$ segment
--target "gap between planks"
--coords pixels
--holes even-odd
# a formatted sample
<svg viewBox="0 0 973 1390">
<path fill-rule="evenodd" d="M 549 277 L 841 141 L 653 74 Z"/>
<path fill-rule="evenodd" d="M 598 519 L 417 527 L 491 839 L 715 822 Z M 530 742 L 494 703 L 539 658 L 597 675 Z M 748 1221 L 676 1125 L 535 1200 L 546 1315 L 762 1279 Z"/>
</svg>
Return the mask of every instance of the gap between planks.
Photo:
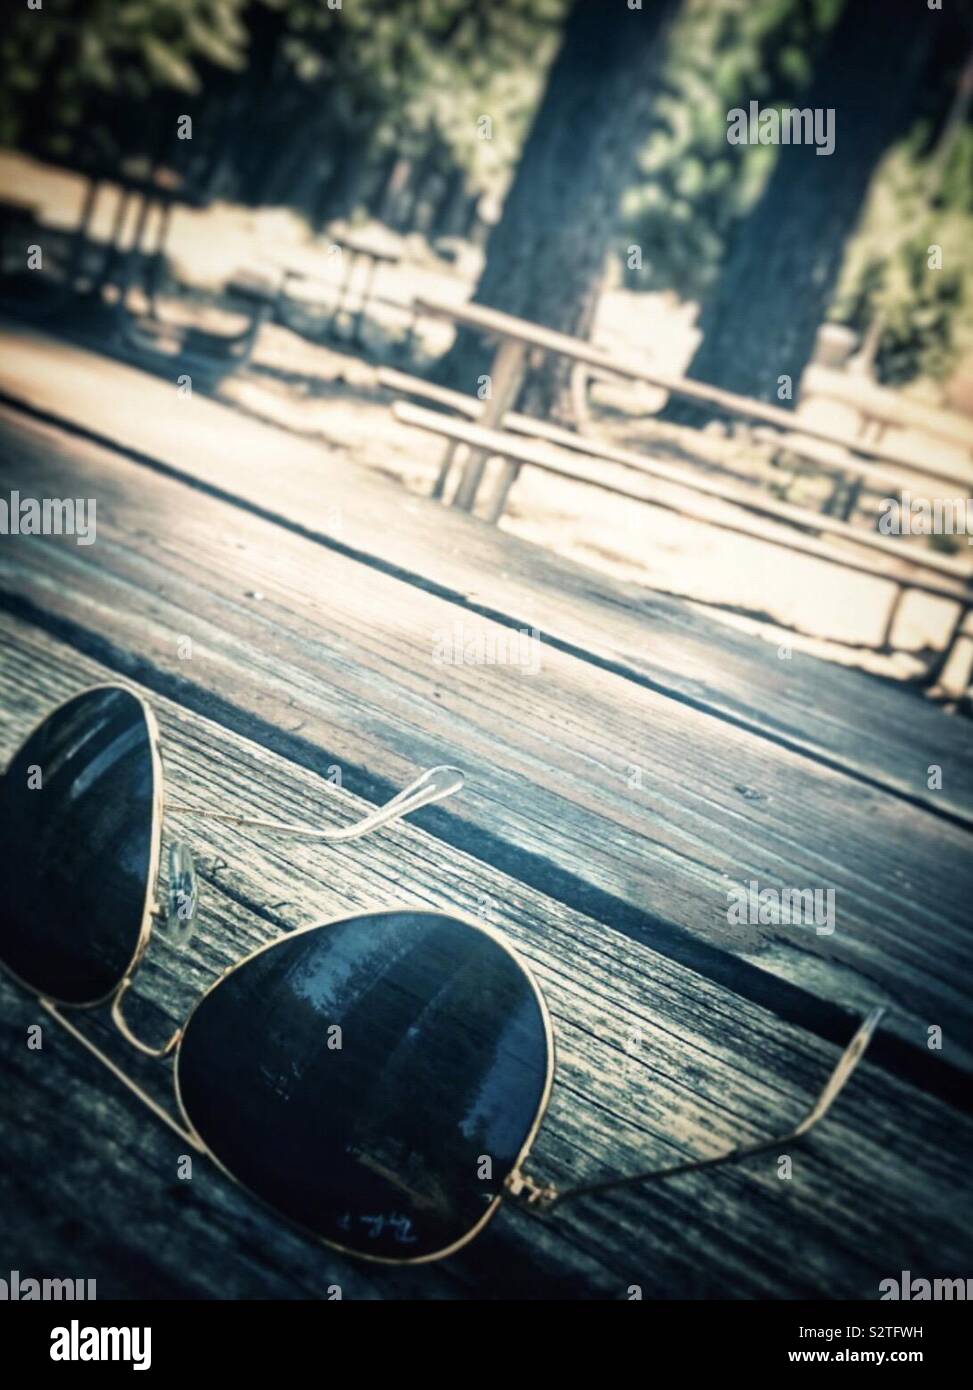
<svg viewBox="0 0 973 1390">
<path fill-rule="evenodd" d="M 858 762 L 848 748 L 837 753 L 797 728 L 786 730 L 767 717 L 755 717 L 741 708 L 739 701 L 715 699 L 713 689 L 702 695 L 689 688 L 698 682 L 683 680 L 681 689 L 672 679 L 650 674 L 627 655 L 598 650 L 595 635 L 585 644 L 545 626 L 544 641 L 553 649 L 760 738 L 876 790 L 884 791 L 915 807 L 967 830 L 973 829 L 973 785 L 964 796 L 929 796 L 923 788 L 898 779 L 894 769 Z M 120 439 L 67 414 L 0 388 L 0 403 L 10 411 L 115 452 L 131 462 L 276 525 L 298 536 L 453 604 L 471 614 L 514 630 L 534 627 L 533 621 L 506 606 L 477 602 L 468 591 L 441 582 L 359 545 L 352 545 L 318 527 L 299 520 L 282 506 L 268 507 L 245 495 L 238 481 L 236 489 L 203 479 L 198 473 Z M 876 695 L 892 683 L 862 675 L 861 693 Z M 852 674 L 809 658 L 817 673 L 827 672 L 837 684 Z M 767 654 L 761 651 L 761 639 L 753 638 L 754 676 Z M 720 628 L 717 646 L 736 643 L 736 633 Z M 598 575 L 588 577 L 588 585 L 605 592 L 610 586 Z M 923 719 L 926 713 L 922 696 L 915 694 L 916 712 Z M 904 698 L 913 692 L 894 690 Z M 620 598 L 625 589 L 617 585 Z M 211 408 L 226 410 L 209 402 Z"/>
<path fill-rule="evenodd" d="M 606 879 L 603 873 L 578 880 L 574 870 L 574 859 L 569 856 L 560 855 L 555 862 L 549 852 L 539 853 L 540 840 L 522 837 L 514 827 L 513 841 L 507 840 L 490 828 L 495 821 L 481 819 L 474 831 L 460 813 L 450 807 L 450 811 L 441 808 L 430 813 L 430 824 L 435 823 L 445 839 L 464 848 L 473 848 L 482 856 L 486 856 L 501 869 L 510 869 L 542 886 L 544 890 L 557 895 L 567 902 L 581 902 L 590 909 L 595 909 L 613 924 L 614 929 L 622 931 L 637 939 L 650 940 L 667 950 L 674 957 L 715 979 L 721 979 L 736 990 L 773 1008 L 782 1016 L 789 1016 L 797 1022 L 817 1030 L 830 1029 L 827 1034 L 835 1040 L 840 1037 L 847 1018 L 847 1011 L 839 1005 L 821 1004 L 821 998 L 816 998 L 815 990 L 830 992 L 832 998 L 846 1001 L 852 992 L 849 988 L 848 971 L 855 969 L 855 957 L 862 955 L 862 948 L 855 947 L 843 967 L 838 957 L 838 965 L 830 966 L 819 956 L 812 957 L 791 944 L 795 970 L 782 959 L 780 949 L 773 955 L 760 955 L 760 965 L 756 967 L 748 960 L 731 955 L 723 946 L 723 941 L 716 945 L 696 938 L 695 925 L 698 914 L 685 917 L 685 913 L 670 922 L 669 917 L 662 915 L 670 909 L 660 909 L 658 904 L 646 906 L 644 898 L 640 897 L 635 901 L 626 895 L 619 897 L 619 884 L 615 878 Z M 183 701 L 193 701 L 203 713 L 218 712 L 218 717 L 235 727 L 244 727 L 257 733 L 264 741 L 290 756 L 314 766 L 320 759 L 322 744 L 290 734 L 259 716 L 256 712 L 268 705 L 264 698 L 269 669 L 263 670 L 264 683 L 260 695 L 248 710 L 240 710 L 239 701 L 235 703 L 189 684 L 181 674 L 176 679 L 170 670 L 161 670 L 145 652 L 150 650 L 157 660 L 160 654 L 150 641 L 149 649 L 143 640 L 142 627 L 138 626 L 138 638 L 133 630 L 127 636 L 132 639 L 132 648 L 118 648 L 95 634 L 82 624 L 71 623 L 70 617 L 72 606 L 68 604 L 68 622 L 64 621 L 63 604 L 58 618 L 52 613 L 32 609 L 11 600 L 12 609 L 27 613 L 32 619 L 55 631 L 59 631 L 78 646 L 100 656 L 118 670 L 123 670 L 135 674 L 160 691 L 175 691 Z M 883 959 L 877 958 L 872 951 L 872 959 L 864 959 L 859 963 L 864 967 L 860 972 L 860 992 L 865 991 L 862 998 L 862 1006 L 873 1001 L 876 982 L 884 979 L 884 988 L 891 992 L 891 1002 L 900 1002 L 892 1027 L 915 1041 L 917 1020 L 913 1019 L 908 1022 L 904 991 L 909 989 L 909 974 L 892 977 L 883 964 Z M 126 560 L 126 552 L 134 546 L 138 550 L 143 532 L 129 536 L 125 529 L 117 527 L 118 537 L 114 539 L 122 544 L 111 543 L 107 554 L 114 566 L 121 566 L 121 573 L 125 579 L 125 585 L 145 585 L 146 577 L 138 578 L 145 569 L 151 589 L 139 588 L 139 593 L 150 606 L 157 605 L 154 590 L 160 581 L 161 574 L 157 576 L 157 568 L 149 557 L 137 564 L 132 571 L 132 560 Z M 940 951 L 924 956 L 931 963 L 925 972 L 930 975 L 925 985 L 937 992 L 934 1002 L 938 1009 L 947 1008 L 947 1019 L 952 1023 L 952 1014 L 959 1005 L 959 995 L 956 995 L 956 1005 L 949 1004 L 948 993 L 955 988 L 948 982 L 959 980 L 955 967 L 951 965 L 951 955 L 942 956 L 942 949 L 947 948 L 952 939 L 952 954 L 959 950 L 955 934 L 949 937 L 940 931 Z M 903 937 L 899 928 L 899 938 L 892 938 L 892 946 L 897 939 L 902 948 L 898 955 L 905 951 L 902 963 L 908 963 L 905 958 L 912 952 L 912 960 L 916 959 L 916 946 L 909 947 L 909 941 L 913 934 L 919 933 L 920 939 L 930 931 L 935 919 L 934 908 L 940 908 L 944 922 L 948 924 L 949 901 L 933 891 L 934 883 L 929 878 L 930 863 L 926 863 L 923 870 L 927 877 L 918 885 L 922 890 L 930 892 L 930 907 L 924 915 L 914 913 L 909 932 Z M 190 562 L 190 572 L 196 585 L 199 584 L 199 573 L 206 573 L 207 548 L 203 541 L 213 535 L 213 527 L 225 520 L 225 505 L 208 499 L 207 505 L 201 508 L 203 514 L 213 513 L 207 523 L 210 529 L 196 534 L 192 527 L 193 516 L 187 519 Z M 666 867 L 653 860 L 656 872 L 663 872 L 663 883 L 667 882 L 666 873 L 684 898 L 689 890 L 688 881 L 697 876 L 712 878 L 713 863 L 696 862 L 698 855 L 695 850 L 710 844 L 709 838 L 698 841 L 698 847 L 694 848 L 695 843 L 689 834 L 687 862 L 678 865 L 678 874 L 673 878 L 673 866 Z M 117 461 L 114 454 L 97 448 L 88 451 L 94 453 L 100 453 L 103 465 L 101 472 L 101 486 L 106 485 L 106 478 L 114 476 L 113 471 L 106 464 L 111 463 L 118 476 L 115 480 L 115 486 L 122 486 L 122 490 L 116 497 L 108 493 L 108 502 L 114 506 L 114 512 L 119 514 L 132 512 L 132 506 L 125 503 L 129 481 L 126 472 L 128 466 L 123 459 Z M 291 540 L 288 552 L 295 551 L 295 558 L 305 565 L 317 557 L 317 570 L 329 573 L 333 571 L 340 582 L 345 575 L 345 570 L 352 575 L 352 566 L 340 557 L 328 556 L 327 550 L 310 548 L 310 556 L 303 552 L 307 542 Z M 874 914 L 880 909 L 887 913 L 891 911 L 891 897 L 881 906 L 884 900 L 878 891 L 878 897 L 871 896 L 867 902 L 867 912 L 864 917 L 853 907 L 851 921 L 856 933 L 873 932 Z M 146 506 L 159 508 L 158 516 L 163 516 L 166 503 L 178 503 L 178 495 L 162 482 L 157 480 L 151 487 L 146 479 Z M 877 827 L 876 834 L 880 843 L 884 823 L 886 832 L 895 840 L 894 816 L 890 822 L 886 815 L 879 820 L 870 819 L 866 828 L 862 816 L 858 815 L 855 822 L 858 827 L 858 841 L 853 837 L 859 853 L 863 851 L 862 833 L 870 827 Z M 248 528 L 240 522 L 240 530 L 245 534 L 253 533 L 250 541 L 264 543 L 277 537 L 277 528 L 268 526 L 264 521 L 250 520 Z M 386 581 L 378 575 L 368 584 L 362 576 L 358 582 L 378 593 L 380 588 L 385 602 L 398 597 L 392 584 L 385 593 Z M 859 863 L 853 862 L 844 864 L 845 876 L 843 891 L 848 891 L 849 877 L 867 876 L 867 863 L 863 860 Z M 99 615 L 105 604 L 117 606 L 120 595 L 109 587 L 95 604 L 95 613 Z M 575 672 L 574 664 L 560 657 L 555 663 L 569 688 Z M 85 589 L 94 586 L 98 593 L 104 588 L 99 571 L 95 570 L 86 576 Z M 703 720 L 696 716 L 688 716 L 690 721 L 699 720 L 699 727 L 696 732 L 712 739 L 714 735 L 709 720 Z M 789 875 L 802 867 L 788 860 L 787 865 L 780 864 L 787 872 L 784 879 L 788 883 L 801 880 L 801 873 L 795 878 Z M 273 666 L 278 667 L 285 655 L 279 638 L 270 642 L 275 654 Z M 910 1052 L 907 1046 L 899 1061 L 899 1065 L 906 1066 L 915 1065 L 915 1047 Z M 238 620 L 239 614 L 225 609 L 225 594 L 222 598 L 224 610 L 221 615 L 223 624 Z M 68 592 L 75 583 L 70 570 L 79 568 L 77 563 L 71 561 L 67 580 L 63 580 L 63 588 Z M 670 816 L 671 824 L 670 834 L 685 835 L 685 827 L 681 827 L 675 816 Z M 438 600 L 426 597 L 424 606 L 441 614 L 443 609 Z M 748 752 L 750 757 L 766 753 L 762 741 L 756 741 Z M 894 809 L 894 803 L 884 806 L 877 802 L 869 816 L 875 817 L 878 813 Z M 49 576 L 42 586 L 46 602 L 53 603 Z M 621 852 L 619 847 L 616 857 L 626 873 L 634 871 L 634 866 L 619 857 Z M 215 571 L 211 571 L 210 576 L 214 583 L 214 599 L 218 599 L 217 589 L 226 588 L 215 576 Z M 66 563 L 74 551 L 69 545 L 66 552 L 58 554 L 58 564 Z M 162 553 L 169 564 L 174 563 L 175 553 L 171 545 Z M 44 475 L 43 460 L 39 458 L 32 461 L 39 475 Z M 665 801 L 662 807 L 670 812 L 684 812 L 684 808 L 678 808 Z M 288 680 L 292 682 L 295 677 L 305 678 L 303 674 L 288 668 Z M 889 944 L 888 938 L 878 933 L 878 946 L 883 944 L 886 952 Z M 816 848 L 821 863 L 831 862 L 833 855 L 829 852 L 825 859 L 820 859 L 820 843 Z M 697 908 L 702 910 L 711 899 L 706 898 L 694 903 Z M 738 861 L 753 866 L 759 860 L 745 857 Z M 389 655 L 396 654 L 381 652 L 382 662 L 386 670 Z M 694 810 L 695 819 L 689 825 L 699 822 L 699 826 L 705 826 L 709 821 L 699 819 Z M 123 588 L 120 596 L 122 608 L 129 600 Z M 719 760 L 719 751 L 714 744 L 708 751 Z M 97 615 L 93 620 L 102 628 L 106 619 Z M 182 614 L 178 621 L 183 625 L 177 629 L 181 632 L 185 626 L 186 614 Z M 910 859 L 916 860 L 915 841 L 913 837 Z M 787 978 L 788 969 L 792 976 L 787 986 L 781 986 L 780 981 Z M 570 802 L 559 802 L 559 816 L 563 816 L 563 810 Z M 935 961 L 946 967 L 937 973 L 933 968 Z M 225 570 L 225 556 L 221 553 L 216 557 Z M 890 868 L 890 856 L 884 855 L 884 869 Z M 834 799 L 834 792 L 842 788 L 831 787 L 827 798 Z M 606 686 L 612 684 L 612 679 L 603 677 L 600 683 Z M 664 702 L 654 719 L 657 725 L 657 714 L 666 712 L 667 706 Z M 168 577 L 168 588 L 175 584 L 175 574 Z M 375 712 L 370 709 L 367 713 L 367 718 L 374 722 Z M 57 482 L 61 474 L 51 473 L 50 481 Z M 601 818 L 606 828 L 612 828 L 612 821 Z M 42 547 L 35 555 L 47 557 L 47 552 Z M 282 614 L 278 619 L 279 632 L 283 633 Z M 934 1076 L 941 1080 L 944 1073 L 935 1069 Z M 550 849 L 550 832 L 545 839 L 546 848 Z M 536 816 L 538 795 L 534 795 L 534 812 Z M 587 728 L 582 734 L 594 735 L 594 730 Z M 575 729 L 571 735 L 571 742 L 577 743 Z M 753 845 L 743 844 L 740 849 L 754 849 Z M 721 824 L 726 818 L 726 805 L 721 816 Z M 937 861 L 935 872 L 940 877 L 940 866 Z M 824 787 L 819 787 L 816 794 L 818 800 Z M 882 874 L 874 882 L 880 888 Z M 140 525 L 137 506 L 135 524 Z M 24 555 L 30 559 L 33 553 L 29 549 Z M 773 785 L 767 784 L 766 790 L 774 791 Z M 322 640 L 322 634 L 315 638 L 319 645 Z M 894 880 L 898 881 L 898 872 L 891 875 Z M 922 1001 L 916 1001 L 916 1008 L 922 1007 Z M 179 524 L 179 535 L 186 529 Z M 288 689 L 297 689 L 297 685 L 289 684 Z M 671 771 L 678 777 L 678 771 L 670 766 Z M 240 672 L 236 668 L 236 680 L 240 679 Z M 111 577 L 109 568 L 103 578 Z M 754 833 L 760 829 L 755 820 Z M 922 859 L 913 868 L 922 867 Z M 278 549 L 288 549 L 279 542 Z M 827 971 L 833 972 L 830 977 L 822 973 Z M 851 801 L 848 809 L 856 810 Z M 235 648 L 239 649 L 239 633 Z M 135 648 L 143 649 L 135 656 Z M 906 853 L 905 845 L 901 845 L 902 853 Z M 414 748 L 410 748 L 409 755 L 414 755 Z M 563 736 L 567 738 L 567 730 L 562 730 Z M 844 787 L 845 793 L 852 790 L 848 787 Z M 759 862 L 765 865 L 765 859 L 760 858 Z M 356 752 L 363 752 L 356 744 Z M 343 755 L 342 762 L 350 762 Z M 584 794 L 588 798 L 591 787 Z M 250 624 L 257 619 L 249 617 Z M 744 742 L 753 736 L 747 734 Z M 934 1001 L 926 999 L 927 1006 Z M 366 653 L 361 652 L 360 657 L 366 657 Z M 400 747 L 396 744 L 396 751 L 400 752 Z M 930 938 L 930 950 L 934 939 Z M 898 958 L 892 951 L 892 959 Z M 436 720 L 441 717 L 436 711 Z M 617 839 L 617 830 L 612 830 Z M 659 727 L 655 735 L 659 738 Z M 354 766 L 354 755 L 350 761 Z M 454 760 L 450 750 L 450 760 Z M 822 780 L 819 772 L 817 780 Z M 808 862 L 803 867 L 808 870 Z M 962 941 L 967 940 L 963 933 Z M 764 769 L 762 777 L 768 772 Z M 336 710 L 331 711 L 333 718 Z M 802 833 L 802 840 L 807 836 Z M 646 841 L 639 841 L 640 846 Z M 773 867 L 768 871 L 773 874 Z"/>
</svg>

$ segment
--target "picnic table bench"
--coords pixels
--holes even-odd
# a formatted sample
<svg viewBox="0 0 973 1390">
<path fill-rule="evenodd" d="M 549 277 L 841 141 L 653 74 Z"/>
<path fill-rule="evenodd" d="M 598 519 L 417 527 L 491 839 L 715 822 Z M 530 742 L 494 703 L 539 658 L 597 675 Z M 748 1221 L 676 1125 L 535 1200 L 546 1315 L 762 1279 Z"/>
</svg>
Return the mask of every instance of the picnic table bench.
<svg viewBox="0 0 973 1390">
<path fill-rule="evenodd" d="M 783 432 L 783 442 L 791 453 L 809 458 L 819 468 L 836 476 L 835 492 L 825 505 L 829 511 L 838 506 L 846 517 L 865 484 L 886 491 L 891 487 L 907 485 L 917 476 L 956 489 L 956 469 L 929 465 L 908 451 L 886 448 L 835 433 L 779 407 L 686 378 L 658 372 L 639 361 L 629 361 L 576 338 L 475 303 L 420 296 L 415 301 L 416 314 L 437 317 L 480 332 L 498 342 L 490 371 L 491 391 L 480 422 L 487 427 L 495 426 L 515 403 L 531 352 L 549 353 L 615 377 L 648 384 L 708 410 Z M 478 448 L 468 455 L 453 505 L 471 511 L 483 477 L 486 458 Z M 516 461 L 508 461 L 499 477 L 487 510 L 499 516 L 520 467 Z M 449 445 L 444 456 L 439 489 L 443 488 L 455 454 L 455 444 Z M 820 446 L 847 451 L 838 461 Z"/>
<path fill-rule="evenodd" d="M 346 340 L 356 347 L 362 347 L 362 331 L 369 303 L 374 299 L 375 281 L 380 265 L 393 266 L 399 264 L 401 256 L 369 239 L 347 233 L 329 238 L 329 251 L 336 249 L 342 257 L 343 273 L 337 283 L 325 276 L 306 259 L 286 258 L 280 261 L 283 277 L 276 313 L 279 321 L 292 330 L 315 339 L 325 336 L 338 337 L 341 315 L 350 315 L 350 329 Z M 396 305 L 409 315 L 409 337 L 415 320 L 415 312 L 407 305 Z M 329 308 L 323 316 L 316 312 L 323 291 Z M 355 270 L 364 271 L 356 291 Z M 295 295 L 294 289 L 303 289 L 304 293 Z M 350 306 L 357 300 L 353 313 Z"/>
<path fill-rule="evenodd" d="M 851 571 L 888 578 L 895 586 L 877 649 L 892 651 L 895 625 L 903 597 L 910 590 L 951 601 L 955 610 L 945 642 L 928 663 L 922 681 L 933 685 L 950 660 L 973 608 L 973 571 L 964 559 L 927 550 L 911 550 L 899 540 L 763 496 L 754 489 L 746 490 L 692 474 L 688 470 L 621 449 L 594 446 L 583 437 L 518 414 L 504 417 L 509 430 L 498 430 L 399 401 L 393 407 L 394 416 L 405 424 L 465 445 L 485 460 L 494 456 L 520 468 L 529 467 L 657 507 L 800 554 L 810 555 Z M 620 465 L 624 478 L 606 477 L 605 461 Z M 391 373 L 379 378 L 390 385 Z M 537 439 L 519 437 L 509 429 Z M 490 522 L 499 519 L 491 510 Z"/>
<path fill-rule="evenodd" d="M 243 268 L 232 276 L 223 289 L 230 311 L 235 309 L 245 317 L 244 327 L 231 331 L 218 332 L 167 319 L 155 309 L 149 315 L 131 315 L 125 311 L 124 301 L 120 302 L 116 325 L 117 340 L 127 359 L 155 370 L 163 370 L 173 379 L 177 373 L 188 372 L 211 382 L 245 365 L 251 358 L 260 329 L 273 315 L 278 299 L 280 282 L 271 275 Z"/>
<path fill-rule="evenodd" d="M 149 266 L 150 292 L 153 298 L 167 247 L 174 206 L 205 207 L 208 200 L 176 171 L 156 165 L 145 171 L 89 161 L 81 170 L 86 182 L 76 222 L 68 230 L 70 251 L 59 282 L 52 283 L 50 276 L 34 276 L 21 283 L 16 300 L 6 295 L 5 307 L 43 316 L 67 306 L 79 293 L 99 302 L 106 289 L 113 288 L 117 303 L 123 303 L 140 270 Z M 107 240 L 95 241 L 93 230 L 97 209 L 105 194 L 116 199 Z M 43 209 L 40 204 L 30 210 L 41 244 L 54 230 L 40 221 Z M 129 221 L 133 224 L 129 238 L 124 237 Z"/>
<path fill-rule="evenodd" d="M 790 662 L 678 603 L 591 574 L 373 476 L 352 476 L 342 459 L 195 395 L 173 409 L 169 387 L 149 376 L 33 333 L 0 331 L 0 491 L 97 498 L 97 544 L 77 547 L 72 536 L 5 536 L 0 543 L 0 760 L 55 701 L 96 680 L 125 678 L 147 694 L 159 716 L 172 801 L 307 822 L 351 820 L 427 766 L 450 761 L 468 772 L 461 796 L 340 851 L 276 842 L 246 826 L 200 826 L 174 811 L 166 828 L 198 842 L 202 923 L 186 949 L 153 942 L 131 1006 L 148 1033 L 162 1035 L 223 967 L 294 925 L 393 900 L 478 912 L 526 954 L 550 999 L 558 1039 L 559 1073 L 533 1165 L 557 1183 L 709 1151 L 793 1120 L 827 1073 L 864 1007 L 885 1001 L 892 1012 L 821 1134 L 795 1153 L 792 1180 L 779 1178 L 777 1158 L 574 1205 L 551 1217 L 505 1209 L 473 1246 L 445 1262 L 408 1270 L 358 1265 L 294 1232 L 201 1161 L 189 1183 L 176 1180 L 180 1144 L 82 1051 L 49 1034 L 39 1055 L 23 1044 L 37 1004 L 0 977 L 4 1032 L 0 1182 L 11 1268 L 83 1271 L 103 1296 L 321 1297 L 335 1283 L 346 1297 L 625 1297 L 634 1283 L 648 1296 L 877 1296 L 879 1280 L 899 1271 L 966 1271 L 971 1253 L 966 1171 L 973 1145 L 969 984 L 973 758 L 962 724 L 900 688 L 799 656 Z M 763 885 L 833 886 L 838 908 L 833 936 L 727 923 L 727 887 L 756 879 Z M 443 633 L 496 633 L 536 627 L 543 655 L 537 671 L 434 659 Z M 164 1066 L 120 1057 L 144 1086 L 164 1097 Z M 97 1017 L 81 1024 L 109 1052 L 118 1046 Z M 943 1029 L 942 1049 L 928 1047 L 930 1025 Z"/>
<path fill-rule="evenodd" d="M 969 484 L 973 458 L 973 419 L 952 410 L 927 406 L 852 373 L 822 364 L 811 363 L 802 377 L 802 401 L 821 400 L 840 404 L 860 418 L 859 433 L 862 438 L 880 444 L 890 430 L 921 433 L 950 447 L 956 460 L 951 464 L 941 457 L 940 466 L 944 471 L 953 473 L 957 482 Z"/>
<path fill-rule="evenodd" d="M 161 370 L 171 377 L 186 372 L 210 382 L 246 364 L 252 353 L 260 327 L 273 315 L 280 290 L 280 276 L 244 267 L 234 273 L 223 290 L 231 308 L 244 314 L 244 327 L 220 333 L 165 316 L 157 301 L 174 207 L 204 208 L 209 199 L 175 171 L 157 165 L 141 173 L 124 167 L 90 165 L 84 170 L 87 182 L 78 221 L 70 233 L 70 250 L 60 279 L 37 275 L 19 276 L 16 297 L 0 299 L 0 307 L 45 320 L 68 310 L 68 321 L 62 327 L 105 341 L 106 349 L 152 370 Z M 98 204 L 105 194 L 116 196 L 109 236 L 99 245 L 93 240 L 92 229 Z M 132 308 L 133 292 L 141 279 L 143 302 Z M 38 226 L 33 234 L 43 243 L 46 229 Z"/>
</svg>

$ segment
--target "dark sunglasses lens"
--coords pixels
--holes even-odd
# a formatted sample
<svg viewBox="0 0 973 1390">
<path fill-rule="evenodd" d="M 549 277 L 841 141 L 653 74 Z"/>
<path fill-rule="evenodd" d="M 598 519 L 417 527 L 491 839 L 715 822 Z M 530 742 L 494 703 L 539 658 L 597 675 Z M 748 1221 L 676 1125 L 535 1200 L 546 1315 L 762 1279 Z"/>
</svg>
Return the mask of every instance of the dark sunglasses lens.
<svg viewBox="0 0 973 1390">
<path fill-rule="evenodd" d="M 0 829 L 6 864 L 0 910 L 0 960 L 23 982 L 41 993 L 68 1004 L 93 1003 L 106 997 L 122 979 L 137 950 L 148 892 L 154 825 L 153 808 L 154 776 L 150 734 L 141 703 L 125 689 L 114 687 L 85 692 L 54 712 L 19 749 L 0 785 Z"/>
<path fill-rule="evenodd" d="M 317 1235 L 360 1254 L 409 1261 L 442 1252 L 466 1236 L 486 1217 L 540 1116 L 552 1064 L 545 1013 L 528 976 L 513 956 L 487 934 L 459 920 L 435 913 L 384 912 L 354 918 L 287 937 L 234 969 L 200 1002 L 189 1021 L 177 1058 L 177 1086 L 186 1116 L 217 1160 L 247 1188 Z"/>
</svg>

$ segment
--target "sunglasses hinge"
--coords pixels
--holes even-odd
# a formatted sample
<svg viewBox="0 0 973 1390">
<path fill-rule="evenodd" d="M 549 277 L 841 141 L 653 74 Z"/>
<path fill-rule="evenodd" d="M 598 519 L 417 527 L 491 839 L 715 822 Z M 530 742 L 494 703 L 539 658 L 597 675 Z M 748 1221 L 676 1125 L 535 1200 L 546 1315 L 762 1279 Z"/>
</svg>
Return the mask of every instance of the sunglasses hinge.
<svg viewBox="0 0 973 1390">
<path fill-rule="evenodd" d="M 552 1184 L 543 1185 L 516 1168 L 505 1180 L 504 1187 L 506 1195 L 525 1205 L 545 1210 L 557 1201 L 559 1193 Z"/>
</svg>

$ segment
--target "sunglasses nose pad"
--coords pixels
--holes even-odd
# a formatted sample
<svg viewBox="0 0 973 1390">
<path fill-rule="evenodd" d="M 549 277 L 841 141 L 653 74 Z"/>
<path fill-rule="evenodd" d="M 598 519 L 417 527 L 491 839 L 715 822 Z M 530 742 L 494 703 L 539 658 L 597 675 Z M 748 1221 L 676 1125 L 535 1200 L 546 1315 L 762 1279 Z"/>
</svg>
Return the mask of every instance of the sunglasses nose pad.
<svg viewBox="0 0 973 1390">
<path fill-rule="evenodd" d="M 198 907 L 198 884 L 193 856 L 187 845 L 178 839 L 170 845 L 168 856 L 168 894 L 163 933 L 175 945 L 182 945 L 190 939 L 194 930 Z"/>
</svg>

